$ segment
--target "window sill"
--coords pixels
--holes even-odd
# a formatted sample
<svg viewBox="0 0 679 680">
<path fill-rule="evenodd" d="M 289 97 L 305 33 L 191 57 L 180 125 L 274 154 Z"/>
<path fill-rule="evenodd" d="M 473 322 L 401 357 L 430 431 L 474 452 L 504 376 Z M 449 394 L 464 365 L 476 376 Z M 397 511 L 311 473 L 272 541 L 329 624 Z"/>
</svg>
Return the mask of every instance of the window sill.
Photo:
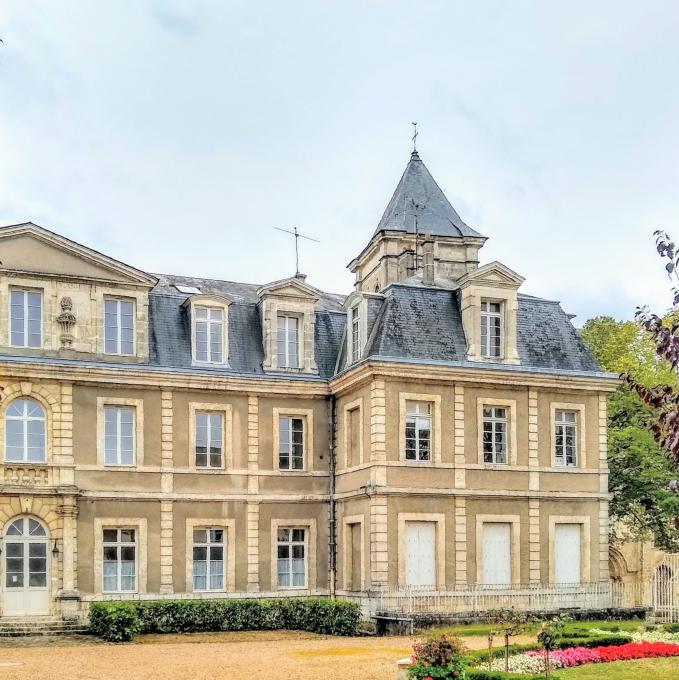
<svg viewBox="0 0 679 680">
<path fill-rule="evenodd" d="M 285 591 L 306 592 L 310 593 L 310 588 L 306 585 L 304 586 L 278 586 L 278 591 Z"/>
<path fill-rule="evenodd" d="M 511 463 L 489 463 L 483 462 L 483 469 L 492 470 L 506 470 L 511 468 Z"/>
</svg>

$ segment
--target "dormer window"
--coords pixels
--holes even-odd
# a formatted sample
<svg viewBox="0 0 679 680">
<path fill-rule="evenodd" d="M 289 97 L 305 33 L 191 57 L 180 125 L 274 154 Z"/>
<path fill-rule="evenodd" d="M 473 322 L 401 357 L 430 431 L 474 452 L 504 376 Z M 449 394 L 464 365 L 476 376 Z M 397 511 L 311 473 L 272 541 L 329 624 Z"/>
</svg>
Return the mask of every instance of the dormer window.
<svg viewBox="0 0 679 680">
<path fill-rule="evenodd" d="M 502 303 L 485 300 L 481 301 L 481 355 L 485 358 L 502 358 L 503 325 L 503 316 Z"/>
<path fill-rule="evenodd" d="M 360 311 L 358 304 L 350 309 L 351 337 L 351 358 L 352 364 L 360 360 L 361 354 Z"/>
<path fill-rule="evenodd" d="M 277 321 L 277 362 L 278 368 L 299 368 L 299 317 L 290 315 L 279 314 Z"/>
<path fill-rule="evenodd" d="M 224 312 L 221 308 L 202 306 L 194 306 L 194 335 L 195 359 L 200 362 L 217 363 L 223 363 Z"/>
</svg>

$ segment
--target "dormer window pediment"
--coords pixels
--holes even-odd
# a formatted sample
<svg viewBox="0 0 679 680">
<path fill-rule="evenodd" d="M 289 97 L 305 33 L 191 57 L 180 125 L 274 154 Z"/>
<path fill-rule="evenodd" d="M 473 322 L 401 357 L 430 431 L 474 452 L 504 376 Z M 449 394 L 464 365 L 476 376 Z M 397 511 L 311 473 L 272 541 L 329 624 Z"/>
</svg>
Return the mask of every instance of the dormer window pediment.
<svg viewBox="0 0 679 680">
<path fill-rule="evenodd" d="M 223 296 L 210 294 L 191 295 L 184 304 L 189 314 L 191 329 L 192 358 L 195 363 L 204 364 L 217 364 L 224 365 L 228 363 L 228 311 L 231 300 Z"/>
<path fill-rule="evenodd" d="M 518 289 L 524 280 L 520 275 L 498 262 L 493 262 L 463 276 L 460 280 L 461 308 L 462 318 L 467 344 L 467 359 L 471 361 L 488 361 L 515 364 L 519 363 L 517 344 L 517 327 Z"/>
</svg>

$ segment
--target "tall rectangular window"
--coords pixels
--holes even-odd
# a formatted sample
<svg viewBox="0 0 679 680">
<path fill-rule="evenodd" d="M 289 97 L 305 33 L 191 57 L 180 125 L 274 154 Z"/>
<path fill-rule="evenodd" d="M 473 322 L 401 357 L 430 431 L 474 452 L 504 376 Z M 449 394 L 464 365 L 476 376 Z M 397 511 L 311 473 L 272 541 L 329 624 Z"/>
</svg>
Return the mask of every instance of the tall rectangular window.
<svg viewBox="0 0 679 680">
<path fill-rule="evenodd" d="M 104 528 L 103 533 L 103 592 L 134 592 L 136 588 L 136 560 L 137 552 L 136 537 L 137 533 L 135 529 L 129 528 Z"/>
<path fill-rule="evenodd" d="M 577 466 L 577 413 L 573 411 L 560 410 L 556 410 L 555 415 L 555 461 L 556 465 L 565 466 Z"/>
<path fill-rule="evenodd" d="M 277 539 L 277 562 L 278 584 L 280 588 L 304 588 L 307 584 L 306 536 L 306 530 L 302 528 L 279 528 Z"/>
<path fill-rule="evenodd" d="M 223 415 L 220 413 L 198 412 L 195 415 L 195 461 L 196 467 L 209 468 L 221 468 L 223 464 Z"/>
<path fill-rule="evenodd" d="M 304 418 L 286 417 L 280 417 L 279 424 L 279 469 L 284 470 L 300 470 L 304 469 Z"/>
<path fill-rule="evenodd" d="M 221 363 L 223 359 L 223 309 L 214 307 L 194 306 L 195 359 L 199 361 L 214 363 Z"/>
<path fill-rule="evenodd" d="M 279 368 L 299 368 L 299 346 L 298 329 L 299 321 L 298 317 L 287 315 L 279 315 L 277 323 L 277 363 Z"/>
<path fill-rule="evenodd" d="M 104 303 L 105 352 L 111 354 L 134 355 L 134 343 L 135 305 L 133 300 L 107 299 Z"/>
<path fill-rule="evenodd" d="M 135 459 L 135 407 L 123 406 L 104 406 L 104 437 L 105 465 L 134 465 Z"/>
<path fill-rule="evenodd" d="M 505 407 L 483 407 L 483 449 L 484 463 L 507 464 L 507 413 L 508 409 Z"/>
<path fill-rule="evenodd" d="M 10 337 L 11 345 L 17 347 L 23 347 L 38 348 L 42 347 L 42 293 L 38 291 L 22 290 L 12 290 L 10 294 Z"/>
<path fill-rule="evenodd" d="M 488 358 L 500 358 L 502 355 L 502 337 L 503 331 L 502 304 L 498 302 L 481 301 L 481 356 Z"/>
<path fill-rule="evenodd" d="M 431 458 L 432 406 L 430 402 L 407 401 L 406 406 L 405 441 L 405 456 L 407 460 L 422 461 L 429 461 Z"/>
<path fill-rule="evenodd" d="M 193 533 L 193 589 L 199 591 L 224 590 L 224 530 L 220 528 L 196 528 Z"/>
<path fill-rule="evenodd" d="M 360 314 L 358 305 L 357 305 L 351 309 L 351 358 L 352 364 L 360 360 L 362 351 L 360 339 Z"/>
</svg>

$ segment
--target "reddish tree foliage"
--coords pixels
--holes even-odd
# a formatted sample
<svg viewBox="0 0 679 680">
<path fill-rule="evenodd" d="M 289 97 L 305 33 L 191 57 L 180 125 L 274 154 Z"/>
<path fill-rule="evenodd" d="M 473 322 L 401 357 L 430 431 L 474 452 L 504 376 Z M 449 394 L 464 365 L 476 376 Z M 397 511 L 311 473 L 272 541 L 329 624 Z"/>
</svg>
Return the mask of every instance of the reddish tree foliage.
<svg viewBox="0 0 679 680">
<path fill-rule="evenodd" d="M 667 450 L 674 461 L 679 465 L 679 394 L 670 385 L 659 385 L 651 388 L 640 385 L 630 374 L 623 374 L 623 378 L 645 403 L 657 410 L 658 418 L 651 428 L 651 432 L 658 443 Z M 650 336 L 654 342 L 658 358 L 668 362 L 675 371 L 679 371 L 679 287 L 673 286 L 672 312 L 676 312 L 676 316 L 670 315 L 674 320 L 669 323 L 663 322 L 662 318 L 645 307 L 637 308 L 635 318 L 640 325 Z M 679 252 L 670 238 L 665 232 L 655 231 L 657 253 L 665 262 L 665 269 L 669 277 L 679 282 Z"/>
</svg>

